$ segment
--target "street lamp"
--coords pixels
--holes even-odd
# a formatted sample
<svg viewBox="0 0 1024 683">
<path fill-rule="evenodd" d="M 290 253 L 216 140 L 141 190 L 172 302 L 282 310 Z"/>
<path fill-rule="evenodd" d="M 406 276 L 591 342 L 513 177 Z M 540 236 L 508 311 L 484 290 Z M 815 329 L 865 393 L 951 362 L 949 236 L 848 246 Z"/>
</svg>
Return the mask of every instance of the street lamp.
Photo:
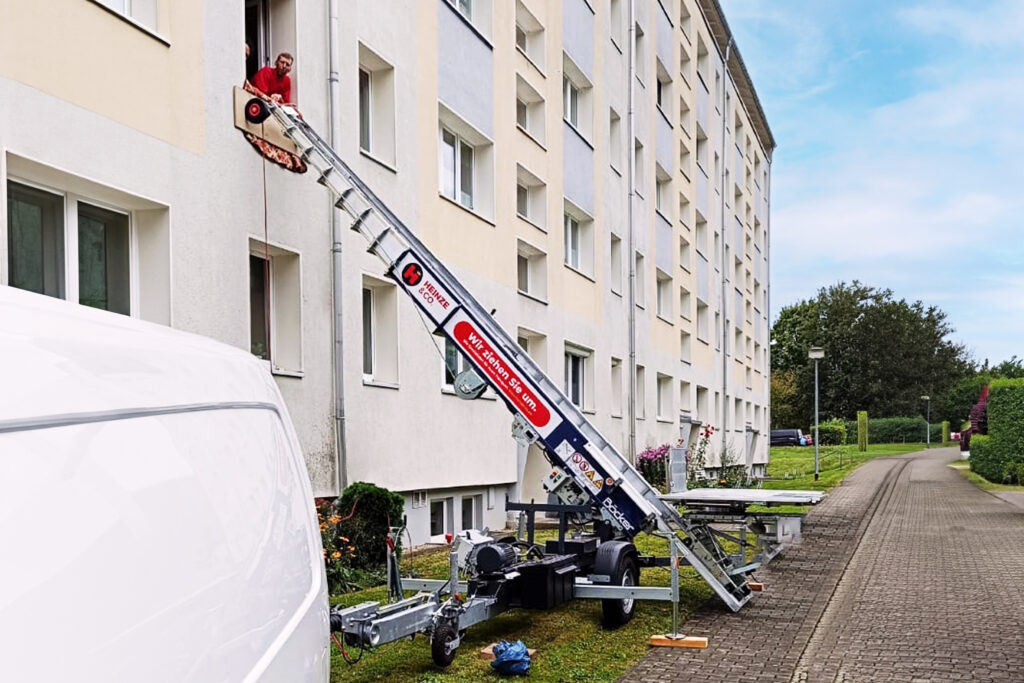
<svg viewBox="0 0 1024 683">
<path fill-rule="evenodd" d="M 814 443 L 815 452 L 814 461 L 814 480 L 818 482 L 819 476 L 819 387 L 818 372 L 819 360 L 825 357 L 824 348 L 813 346 L 809 348 L 808 357 L 814 360 L 815 364 L 815 420 Z"/>
<path fill-rule="evenodd" d="M 924 395 L 920 398 L 926 402 L 926 448 L 930 448 L 930 396 Z"/>
</svg>

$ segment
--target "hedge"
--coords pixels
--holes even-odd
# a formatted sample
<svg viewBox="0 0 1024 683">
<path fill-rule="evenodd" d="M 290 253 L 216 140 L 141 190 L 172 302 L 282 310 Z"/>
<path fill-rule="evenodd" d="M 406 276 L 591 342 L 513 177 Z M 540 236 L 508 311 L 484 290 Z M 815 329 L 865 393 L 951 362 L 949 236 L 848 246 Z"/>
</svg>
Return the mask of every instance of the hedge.
<svg viewBox="0 0 1024 683">
<path fill-rule="evenodd" d="M 867 411 L 858 411 L 857 416 L 857 427 L 852 434 L 852 438 L 848 433 L 848 439 L 851 443 L 855 440 L 857 442 L 859 451 L 863 452 L 867 452 L 869 430 L 868 421 L 868 415 Z"/>
<path fill-rule="evenodd" d="M 922 443 L 926 442 L 924 422 L 923 418 L 901 417 L 892 418 L 869 418 L 868 423 L 869 444 L 887 443 Z M 846 436 L 849 443 L 859 442 L 858 433 L 858 423 L 854 421 L 846 421 Z M 942 424 L 931 424 L 930 429 L 932 443 L 941 443 L 942 437 Z"/>
<path fill-rule="evenodd" d="M 842 419 L 837 418 L 823 422 L 819 424 L 819 437 L 821 445 L 845 445 L 847 436 L 846 425 Z"/>
<path fill-rule="evenodd" d="M 989 386 L 987 413 L 987 435 L 973 435 L 970 442 L 970 466 L 973 471 L 991 481 L 1001 483 L 1024 483 L 1024 379 L 995 379 Z"/>
</svg>

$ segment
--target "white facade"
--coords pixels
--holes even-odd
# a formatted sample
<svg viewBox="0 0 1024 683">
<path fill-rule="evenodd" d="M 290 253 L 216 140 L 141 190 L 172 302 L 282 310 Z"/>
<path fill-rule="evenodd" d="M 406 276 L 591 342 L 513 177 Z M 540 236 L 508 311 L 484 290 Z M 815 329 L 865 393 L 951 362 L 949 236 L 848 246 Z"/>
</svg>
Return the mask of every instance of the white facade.
<svg viewBox="0 0 1024 683">
<path fill-rule="evenodd" d="M 129 314 L 210 336 L 243 348 L 255 348 L 253 319 L 269 313 L 271 366 L 297 426 L 316 494 L 334 494 L 341 482 L 371 481 L 406 494 L 411 536 L 416 544 L 441 531 L 505 523 L 504 497 L 543 500 L 538 484 L 548 465 L 538 453 L 520 453 L 509 435 L 510 415 L 498 400 L 461 401 L 445 388 L 444 346 L 390 283 L 357 234 L 343 231 L 344 455 L 339 456 L 334 365 L 330 197 L 311 177 L 292 174 L 262 161 L 232 124 L 232 88 L 243 80 L 242 42 L 249 34 L 261 58 L 286 50 L 294 55 L 293 94 L 306 119 L 327 138 L 333 111 L 340 125 L 336 149 L 395 213 L 419 235 L 555 380 L 577 393 L 585 411 L 610 441 L 629 453 L 631 356 L 628 312 L 636 311 L 636 450 L 680 439 L 690 420 L 725 428 L 713 441 L 713 466 L 724 441 L 745 465 L 763 465 L 768 454 L 768 199 L 773 141 L 734 44 L 724 69 L 728 32 L 714 0 L 636 0 L 636 32 L 630 32 L 627 0 L 509 1 L 337 2 L 338 99 L 331 102 L 328 33 L 330 3 L 154 1 L 154 13 L 129 22 L 89 0 L 58 0 L 49 20 L 11 0 L 0 0 L 0 99 L 9 104 L 0 109 L 0 284 L 17 284 L 9 250 L 11 198 L 31 205 L 36 189 L 59 197 L 64 228 L 64 282 L 51 283 L 65 298 L 81 297 L 77 238 L 96 239 L 79 225 L 79 205 L 127 214 L 129 270 L 124 280 Z M 270 301 L 254 306 L 250 291 L 250 257 L 271 257 Z M 629 113 L 629 37 L 637 51 L 632 137 Z M 635 267 L 636 305 L 630 303 L 630 266 Z M 635 164 L 636 193 L 630 200 L 630 163 Z M 57 54 L 42 45 L 67 45 Z"/>
</svg>

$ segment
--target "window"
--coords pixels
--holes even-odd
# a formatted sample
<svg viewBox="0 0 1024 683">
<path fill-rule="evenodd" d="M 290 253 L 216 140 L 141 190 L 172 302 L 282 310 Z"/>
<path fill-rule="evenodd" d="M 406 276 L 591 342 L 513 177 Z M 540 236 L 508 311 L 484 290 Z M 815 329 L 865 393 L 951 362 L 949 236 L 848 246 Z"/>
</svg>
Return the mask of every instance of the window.
<svg viewBox="0 0 1024 683">
<path fill-rule="evenodd" d="M 157 31 L 157 0 L 95 0 L 100 4 L 130 19 L 141 26 L 152 31 Z"/>
<path fill-rule="evenodd" d="M 686 5 L 688 0 L 681 0 L 680 5 L 680 12 L 679 23 L 683 34 L 689 41 L 691 34 L 691 30 L 692 22 L 691 15 Z"/>
<path fill-rule="evenodd" d="M 672 278 L 661 271 L 657 269 L 656 276 L 657 316 L 671 323 L 672 315 Z"/>
<path fill-rule="evenodd" d="M 622 159 L 622 124 L 620 115 L 614 109 L 610 109 L 609 120 L 609 161 L 612 168 L 617 172 L 621 173 Z"/>
<path fill-rule="evenodd" d="M 686 238 L 681 236 L 679 243 L 679 264 L 682 269 L 687 272 L 691 272 L 691 267 L 692 255 L 690 242 Z"/>
<path fill-rule="evenodd" d="M 516 46 L 541 72 L 544 67 L 544 28 L 537 19 L 526 7 L 521 0 L 516 1 L 516 17 L 515 38 Z"/>
<path fill-rule="evenodd" d="M 671 89 L 672 78 L 667 70 L 660 60 L 656 60 L 656 104 L 659 109 L 668 119 L 670 109 L 669 105 L 672 100 Z"/>
<path fill-rule="evenodd" d="M 359 107 L 359 143 L 361 151 L 392 167 L 396 162 L 395 139 L 395 90 L 394 67 L 364 45 L 359 43 L 358 97 Z"/>
<path fill-rule="evenodd" d="M 642 308 L 646 306 L 646 288 L 644 262 L 644 256 L 639 252 L 635 252 L 634 257 L 634 261 L 635 295 L 636 305 Z"/>
<path fill-rule="evenodd" d="M 622 364 L 621 359 L 612 357 L 611 362 L 611 417 L 622 417 L 623 399 Z"/>
<path fill-rule="evenodd" d="M 543 231 L 546 227 L 546 185 L 536 176 L 522 166 L 517 164 L 517 178 L 516 207 L 517 215 Z"/>
<path fill-rule="evenodd" d="M 683 363 L 690 364 L 692 361 L 692 354 L 691 335 L 685 331 L 680 331 L 680 359 Z"/>
<path fill-rule="evenodd" d="M 672 384 L 672 377 L 657 372 L 656 380 L 657 386 L 656 385 L 657 395 L 656 399 L 657 415 L 657 419 L 665 421 L 671 420 L 672 406 L 671 394 Z"/>
<path fill-rule="evenodd" d="M 714 345 L 716 350 L 720 350 L 721 346 L 722 331 L 721 324 L 721 316 L 719 312 L 715 312 L 714 317 Z"/>
<path fill-rule="evenodd" d="M 692 110 L 689 106 L 684 98 L 680 96 L 679 117 L 679 121 L 680 127 L 685 137 L 689 138 L 691 135 L 690 131 L 692 126 Z"/>
<path fill-rule="evenodd" d="M 622 290 L 622 269 L 623 265 L 622 258 L 622 239 L 612 233 L 610 236 L 610 275 L 609 273 L 610 287 L 612 292 L 621 296 Z"/>
<path fill-rule="evenodd" d="M 582 409 L 589 409 L 591 401 L 590 392 L 590 367 L 591 351 L 566 343 L 564 355 L 564 392 L 573 404 Z"/>
<path fill-rule="evenodd" d="M 364 275 L 362 285 L 362 312 L 363 374 L 365 383 L 393 386 L 398 384 L 398 344 L 397 297 L 395 284 Z"/>
<path fill-rule="evenodd" d="M 689 413 L 692 405 L 691 400 L 691 384 L 686 381 L 680 381 L 679 387 L 680 389 L 680 410 Z"/>
<path fill-rule="evenodd" d="M 586 276 L 592 279 L 594 268 L 594 249 L 593 220 L 579 208 L 565 200 L 564 219 L 564 264 Z"/>
<path fill-rule="evenodd" d="M 540 369 L 545 370 L 547 366 L 546 357 L 546 346 L 547 338 L 545 335 L 520 326 L 517 330 L 517 343 L 527 354 Z"/>
<path fill-rule="evenodd" d="M 645 368 L 641 365 L 637 365 L 635 378 L 636 394 L 636 401 L 635 410 L 637 419 L 646 419 L 646 413 L 645 377 Z"/>
<path fill-rule="evenodd" d="M 169 212 L 167 207 L 22 158 L 10 153 L 6 154 L 8 181 L 0 187 L 6 192 L 6 221 L 0 220 L 0 243 L 6 247 L 5 263 L 0 264 L 0 283 L 22 289 L 164 324 L 170 323 L 170 245 Z"/>
<path fill-rule="evenodd" d="M 516 118 L 517 126 L 539 143 L 543 145 L 545 138 L 545 126 L 544 101 L 540 94 L 521 77 L 517 74 L 516 81 Z"/>
<path fill-rule="evenodd" d="M 467 20 L 472 21 L 473 17 L 473 6 L 474 0 L 448 0 Z"/>
<path fill-rule="evenodd" d="M 610 39 L 620 50 L 623 44 L 623 34 L 625 21 L 624 12 L 624 6 L 625 2 L 622 0 L 610 0 L 610 12 L 609 16 L 610 34 Z"/>
<path fill-rule="evenodd" d="M 696 391 L 696 403 L 697 415 L 700 420 L 706 424 L 713 423 L 713 416 L 710 411 L 709 392 L 707 388 L 698 385 Z"/>
<path fill-rule="evenodd" d="M 708 344 L 710 340 L 709 337 L 709 312 L 707 304 L 699 299 L 697 301 L 697 336 L 698 340 Z"/>
<path fill-rule="evenodd" d="M 691 320 L 691 295 L 689 290 L 685 287 L 680 286 L 680 317 L 681 317 L 687 320 Z"/>
<path fill-rule="evenodd" d="M 255 355 L 271 362 L 272 369 L 277 372 L 301 372 L 301 300 L 299 255 L 279 247 L 250 239 L 249 244 L 250 310 L 250 351 Z"/>
<path fill-rule="evenodd" d="M 454 392 L 454 383 L 456 376 L 472 367 L 466 360 L 457 346 L 449 339 L 445 336 L 444 345 L 443 388 Z"/>
<path fill-rule="evenodd" d="M 707 176 L 708 160 L 708 139 L 703 130 L 698 127 L 697 131 L 696 152 L 696 162 L 699 169 Z"/>
<path fill-rule="evenodd" d="M 517 241 L 517 284 L 519 292 L 540 300 L 546 300 L 546 275 L 547 271 L 546 256 L 543 252 L 521 240 Z"/>
<path fill-rule="evenodd" d="M 635 56 L 634 61 L 636 78 L 640 81 L 642 85 L 645 80 L 645 64 L 644 45 L 645 47 L 644 33 L 639 24 L 635 24 Z"/>
<path fill-rule="evenodd" d="M 696 249 L 701 255 L 706 255 L 708 248 L 708 230 L 706 221 L 698 216 L 695 222 L 696 244 Z"/>
<path fill-rule="evenodd" d="M 65 214 L 64 197 L 14 182 L 8 182 L 8 285 L 58 298 L 65 298 Z"/>
<path fill-rule="evenodd" d="M 567 54 L 563 53 L 563 119 L 588 142 L 592 139 L 593 123 L 593 89 L 592 84 L 579 67 L 571 60 Z"/>
<path fill-rule="evenodd" d="M 578 270 L 581 266 L 580 255 L 580 228 L 578 220 L 569 214 L 565 214 L 565 233 L 564 237 L 565 249 L 565 263 L 570 266 Z"/>
<path fill-rule="evenodd" d="M 574 127 L 579 128 L 579 88 L 567 77 L 563 77 L 563 103 L 564 119 Z"/>
<path fill-rule="evenodd" d="M 450 131 L 442 128 L 441 136 L 442 154 L 442 194 L 470 209 L 473 209 L 473 147 Z"/>
<path fill-rule="evenodd" d="M 443 105 L 440 107 L 439 138 L 439 194 L 488 220 L 492 220 L 494 211 L 493 184 L 494 173 L 493 148 L 492 142 L 470 126 Z"/>
<path fill-rule="evenodd" d="M 656 165 L 656 171 L 655 175 L 656 179 L 655 198 L 656 210 L 663 215 L 667 217 L 671 204 L 672 196 L 671 179 L 667 172 L 662 169 L 660 165 Z"/>
<path fill-rule="evenodd" d="M 691 73 L 692 61 L 685 44 L 680 44 L 680 66 L 679 64 L 680 75 L 687 89 L 691 88 L 693 83 Z"/>
</svg>

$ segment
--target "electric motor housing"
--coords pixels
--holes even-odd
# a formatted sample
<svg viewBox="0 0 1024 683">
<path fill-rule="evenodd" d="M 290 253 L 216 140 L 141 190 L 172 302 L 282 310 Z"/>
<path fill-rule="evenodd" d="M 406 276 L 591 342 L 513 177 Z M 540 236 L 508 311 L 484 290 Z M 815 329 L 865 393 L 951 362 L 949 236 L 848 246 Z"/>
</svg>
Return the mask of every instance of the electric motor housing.
<svg viewBox="0 0 1024 683">
<path fill-rule="evenodd" d="M 499 572 L 515 563 L 517 559 L 517 554 L 515 548 L 509 544 L 503 543 L 491 543 L 478 548 L 474 558 L 476 567 L 479 573 L 486 574 Z"/>
</svg>

